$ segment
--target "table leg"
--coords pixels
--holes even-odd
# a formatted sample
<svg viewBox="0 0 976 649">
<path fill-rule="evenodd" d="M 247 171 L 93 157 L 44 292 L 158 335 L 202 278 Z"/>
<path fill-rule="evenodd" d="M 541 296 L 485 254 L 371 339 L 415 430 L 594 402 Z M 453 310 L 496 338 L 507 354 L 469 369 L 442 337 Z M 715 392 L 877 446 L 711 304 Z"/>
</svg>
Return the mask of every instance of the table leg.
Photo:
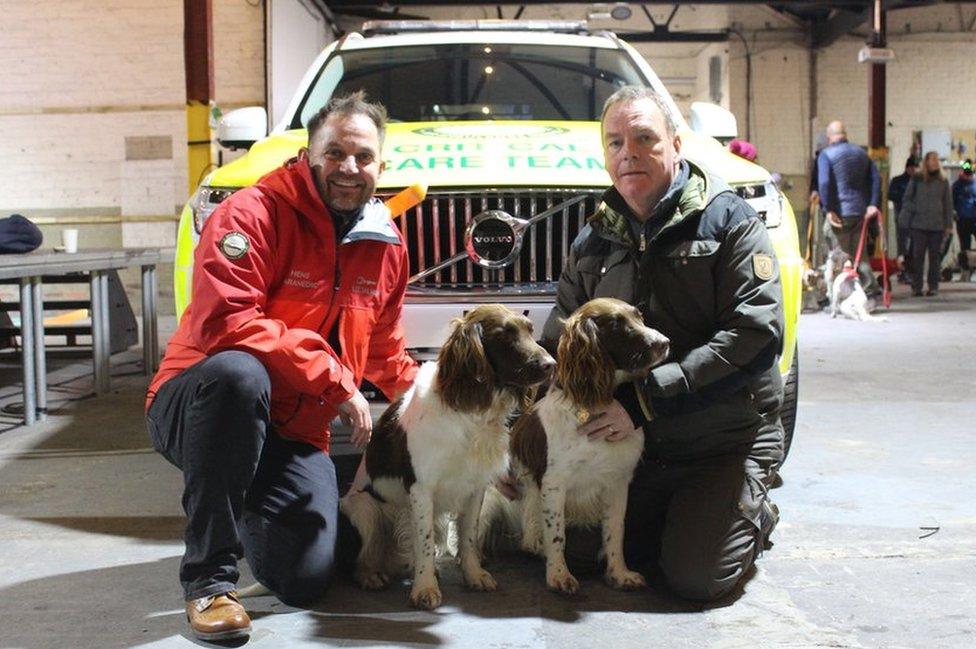
<svg viewBox="0 0 976 649">
<path fill-rule="evenodd" d="M 42 421 L 46 419 L 47 413 L 46 378 L 46 351 L 45 344 L 43 294 L 41 277 L 31 277 L 33 309 L 34 349 L 36 396 L 36 407 L 38 418 Z"/>
<path fill-rule="evenodd" d="M 158 368 L 160 360 L 158 323 L 158 295 L 157 272 L 156 266 L 150 266 L 151 283 L 150 300 L 151 306 L 150 310 L 151 314 L 152 328 L 151 346 L 152 350 L 152 364 L 154 373 Z"/>
<path fill-rule="evenodd" d="M 153 341 L 155 337 L 156 320 L 153 305 L 152 285 L 153 281 L 153 266 L 142 266 L 142 296 L 143 354 L 144 372 L 146 376 L 153 376 L 155 369 L 155 359 L 153 349 Z"/>
<path fill-rule="evenodd" d="M 110 389 L 110 367 L 111 345 L 110 303 L 109 272 L 101 272 L 99 278 L 101 286 L 100 294 L 101 300 L 102 326 L 101 330 L 102 336 L 102 343 L 101 348 L 103 356 L 103 369 L 102 378 L 103 382 L 101 392 L 106 394 Z"/>
<path fill-rule="evenodd" d="M 23 395 L 24 423 L 28 426 L 33 425 L 36 419 L 34 344 L 33 307 L 33 296 L 30 278 L 22 278 L 20 284 L 21 349 L 23 372 Z"/>
<path fill-rule="evenodd" d="M 96 394 L 101 393 L 103 382 L 102 375 L 105 370 L 102 362 L 103 356 L 102 348 L 104 341 L 101 329 L 105 326 L 101 308 L 101 284 L 99 271 L 92 271 L 89 276 L 90 290 L 90 302 L 91 328 L 94 380 L 94 387 Z"/>
</svg>

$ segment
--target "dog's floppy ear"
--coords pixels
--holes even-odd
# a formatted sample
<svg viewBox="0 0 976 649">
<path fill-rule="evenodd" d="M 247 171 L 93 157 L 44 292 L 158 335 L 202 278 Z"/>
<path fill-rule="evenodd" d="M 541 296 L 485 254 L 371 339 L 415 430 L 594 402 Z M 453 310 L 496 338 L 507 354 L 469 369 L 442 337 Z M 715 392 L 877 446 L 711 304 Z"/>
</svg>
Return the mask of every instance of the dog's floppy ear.
<svg viewBox="0 0 976 649">
<path fill-rule="evenodd" d="M 570 318 L 559 343 L 557 369 L 558 382 L 562 388 L 579 407 L 590 409 L 605 404 L 612 400 L 614 384 L 614 368 L 611 360 L 599 342 L 599 329 L 591 318 Z"/>
<path fill-rule="evenodd" d="M 453 330 L 441 350 L 438 359 L 437 387 L 447 407 L 463 412 L 487 409 L 491 403 L 493 386 L 493 371 L 487 357 L 481 340 L 482 328 L 480 323 L 466 321 L 462 318 L 457 318 L 452 322 Z"/>
</svg>

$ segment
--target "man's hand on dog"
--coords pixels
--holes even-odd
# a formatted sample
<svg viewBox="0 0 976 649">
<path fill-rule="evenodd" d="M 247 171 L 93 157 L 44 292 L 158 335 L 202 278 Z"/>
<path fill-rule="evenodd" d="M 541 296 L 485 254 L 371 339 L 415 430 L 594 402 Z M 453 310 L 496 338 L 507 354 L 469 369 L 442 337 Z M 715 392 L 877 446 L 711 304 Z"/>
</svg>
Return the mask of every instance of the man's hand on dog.
<svg viewBox="0 0 976 649">
<path fill-rule="evenodd" d="M 609 442 L 621 441 L 629 436 L 636 430 L 629 414 L 618 401 L 613 400 L 605 411 L 593 413 L 588 420 L 577 428 L 577 432 L 581 435 L 585 435 L 594 441 L 603 439 Z"/>
<path fill-rule="evenodd" d="M 351 441 L 359 449 L 364 449 L 371 437 L 372 421 L 368 402 L 358 389 L 349 399 L 338 406 L 340 419 L 343 423 L 352 427 Z"/>
</svg>

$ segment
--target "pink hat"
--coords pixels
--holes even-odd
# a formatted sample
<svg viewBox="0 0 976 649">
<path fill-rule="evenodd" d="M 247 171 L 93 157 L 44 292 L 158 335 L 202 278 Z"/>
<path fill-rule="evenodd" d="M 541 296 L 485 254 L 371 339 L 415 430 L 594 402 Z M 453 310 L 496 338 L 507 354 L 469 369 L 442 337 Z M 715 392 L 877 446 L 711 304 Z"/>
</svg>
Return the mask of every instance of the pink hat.
<svg viewBox="0 0 976 649">
<path fill-rule="evenodd" d="M 755 161 L 757 155 L 757 151 L 754 145 L 749 142 L 744 140 L 734 139 L 729 143 L 728 147 L 731 152 L 749 161 Z"/>
</svg>

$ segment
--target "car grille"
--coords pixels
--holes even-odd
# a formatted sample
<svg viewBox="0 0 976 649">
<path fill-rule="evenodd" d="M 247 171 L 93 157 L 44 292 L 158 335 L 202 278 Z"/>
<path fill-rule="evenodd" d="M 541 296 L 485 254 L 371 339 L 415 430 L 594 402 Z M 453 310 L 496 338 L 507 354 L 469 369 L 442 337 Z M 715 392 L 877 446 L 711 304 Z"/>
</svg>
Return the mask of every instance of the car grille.
<svg viewBox="0 0 976 649">
<path fill-rule="evenodd" d="M 412 286 L 433 288 L 498 287 L 533 282 L 557 282 L 570 245 L 599 204 L 603 189 L 528 189 L 484 192 L 468 192 L 462 191 L 429 193 L 423 203 L 400 217 L 399 225 L 408 243 Z M 464 234 L 469 221 L 485 210 L 502 210 L 518 218 L 527 219 L 583 193 L 585 199 L 531 226 L 525 234 L 520 255 L 510 266 L 497 270 L 480 267 L 466 256 L 457 262 L 432 274 L 419 278 L 414 276 L 464 251 Z"/>
</svg>

